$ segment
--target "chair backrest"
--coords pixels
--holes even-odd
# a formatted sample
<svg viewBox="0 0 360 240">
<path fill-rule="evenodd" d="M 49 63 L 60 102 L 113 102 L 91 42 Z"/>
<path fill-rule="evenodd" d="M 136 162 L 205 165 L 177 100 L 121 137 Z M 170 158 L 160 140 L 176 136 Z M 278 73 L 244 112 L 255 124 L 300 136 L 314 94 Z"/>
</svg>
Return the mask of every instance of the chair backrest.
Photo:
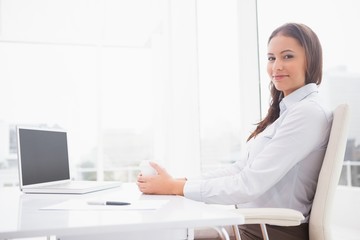
<svg viewBox="0 0 360 240">
<path fill-rule="evenodd" d="M 331 234 L 330 223 L 334 197 L 339 180 L 342 168 L 345 152 L 348 134 L 349 122 L 349 106 L 346 104 L 342 104 L 337 106 L 333 113 L 333 121 L 328 144 L 324 159 L 320 172 L 316 191 L 309 220 L 309 230 L 310 240 L 327 240 L 331 239 Z"/>
</svg>

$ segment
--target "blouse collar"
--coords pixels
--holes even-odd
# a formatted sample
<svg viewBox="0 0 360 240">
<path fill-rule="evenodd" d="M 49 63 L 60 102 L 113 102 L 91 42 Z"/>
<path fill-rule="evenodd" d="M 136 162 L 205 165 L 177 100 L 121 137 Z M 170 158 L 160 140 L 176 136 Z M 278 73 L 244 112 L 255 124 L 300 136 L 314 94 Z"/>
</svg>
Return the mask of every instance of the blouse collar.
<svg viewBox="0 0 360 240">
<path fill-rule="evenodd" d="M 280 107 L 280 115 L 287 109 L 291 107 L 294 104 L 302 100 L 308 96 L 309 95 L 315 92 L 318 92 L 318 86 L 314 83 L 310 83 L 296 90 L 287 96 L 282 99 L 279 105 Z"/>
</svg>

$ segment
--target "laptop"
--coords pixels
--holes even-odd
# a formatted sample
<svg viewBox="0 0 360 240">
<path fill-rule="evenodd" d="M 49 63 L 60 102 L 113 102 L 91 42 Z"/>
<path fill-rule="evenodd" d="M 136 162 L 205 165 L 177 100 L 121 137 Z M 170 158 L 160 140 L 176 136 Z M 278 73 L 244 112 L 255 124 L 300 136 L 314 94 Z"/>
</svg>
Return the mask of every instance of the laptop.
<svg viewBox="0 0 360 240">
<path fill-rule="evenodd" d="M 121 182 L 95 181 L 80 181 L 72 180 L 70 176 L 70 169 L 68 153 L 67 132 L 64 130 L 54 129 L 36 128 L 24 126 L 16 126 L 17 140 L 18 157 L 19 179 L 19 185 L 21 190 L 25 193 L 51 193 L 74 194 L 82 194 L 121 186 Z"/>
</svg>

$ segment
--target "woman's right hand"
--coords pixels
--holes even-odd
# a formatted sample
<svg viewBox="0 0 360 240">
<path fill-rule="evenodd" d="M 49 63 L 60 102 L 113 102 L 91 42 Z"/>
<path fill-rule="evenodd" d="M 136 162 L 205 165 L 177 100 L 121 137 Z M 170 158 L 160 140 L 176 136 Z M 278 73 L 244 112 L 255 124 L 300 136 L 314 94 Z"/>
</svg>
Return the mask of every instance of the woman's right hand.
<svg viewBox="0 0 360 240">
<path fill-rule="evenodd" d="M 175 179 L 162 167 L 154 162 L 150 162 L 151 167 L 152 167 L 156 170 L 157 174 L 155 175 L 144 176 L 140 173 L 137 179 L 137 184 L 140 191 L 146 194 L 172 195 L 183 195 L 183 190 L 185 183 L 185 179 Z"/>
</svg>

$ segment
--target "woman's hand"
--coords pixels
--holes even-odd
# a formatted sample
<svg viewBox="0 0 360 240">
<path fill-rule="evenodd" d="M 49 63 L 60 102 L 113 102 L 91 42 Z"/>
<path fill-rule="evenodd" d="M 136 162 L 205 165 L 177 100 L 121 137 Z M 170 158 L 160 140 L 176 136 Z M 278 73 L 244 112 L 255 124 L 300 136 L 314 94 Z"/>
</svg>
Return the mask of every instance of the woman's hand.
<svg viewBox="0 0 360 240">
<path fill-rule="evenodd" d="M 151 194 L 170 195 L 168 194 L 177 195 L 183 195 L 183 191 L 185 180 L 183 179 L 175 179 L 170 175 L 167 172 L 164 168 L 153 162 L 150 162 L 150 164 L 156 171 L 158 175 L 145 176 L 139 175 L 137 180 L 137 184 L 140 191 L 146 194 Z"/>
</svg>

